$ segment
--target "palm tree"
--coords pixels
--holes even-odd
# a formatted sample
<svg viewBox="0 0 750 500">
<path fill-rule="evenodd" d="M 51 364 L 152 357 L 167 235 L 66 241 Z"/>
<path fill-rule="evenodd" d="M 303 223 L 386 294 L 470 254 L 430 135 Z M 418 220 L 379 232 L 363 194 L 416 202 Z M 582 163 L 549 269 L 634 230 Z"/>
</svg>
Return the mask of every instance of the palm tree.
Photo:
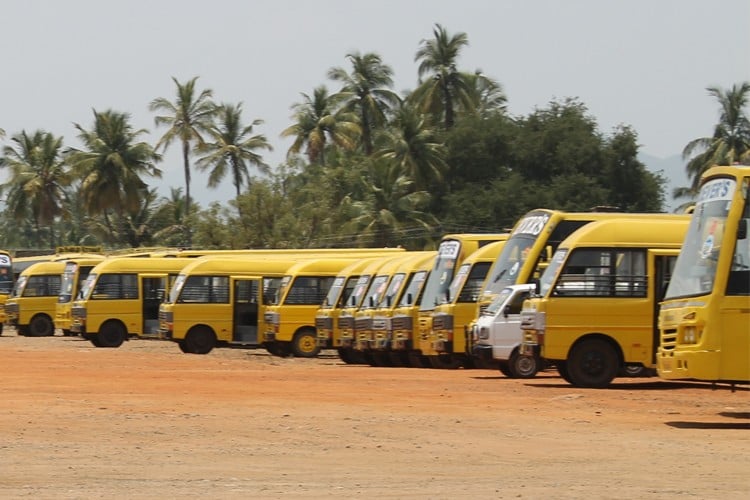
<svg viewBox="0 0 750 500">
<path fill-rule="evenodd" d="M 338 146 L 349 150 L 353 149 L 361 132 L 356 116 L 339 108 L 341 96 L 329 94 L 326 86 L 320 86 L 314 89 L 312 97 L 302 92 L 303 102 L 293 105 L 295 123 L 281 132 L 281 137 L 294 137 L 294 142 L 288 151 L 288 155 L 301 153 L 303 146 L 310 162 L 325 165 L 325 151 L 328 141 Z"/>
<path fill-rule="evenodd" d="M 360 54 L 356 52 L 346 56 L 352 64 L 352 72 L 348 73 L 342 68 L 338 67 L 330 69 L 328 73 L 330 79 L 344 83 L 339 95 L 343 100 L 343 108 L 358 115 L 361 132 L 361 137 L 366 155 L 371 155 L 373 151 L 373 129 L 386 123 L 386 112 L 399 101 L 398 95 L 389 89 L 393 86 L 392 69 L 383 63 L 379 55 L 372 53 Z"/>
<path fill-rule="evenodd" d="M 140 210 L 143 193 L 148 187 L 141 176 L 161 177 L 161 171 L 154 165 L 160 157 L 148 143 L 136 141 L 140 135 L 146 133 L 145 129 L 134 130 L 129 122 L 130 114 L 108 110 L 100 113 L 94 110 L 94 124 L 92 130 L 87 130 L 78 124 L 74 124 L 79 133 L 78 137 L 84 145 L 84 149 L 71 149 L 68 153 L 68 161 L 76 175 L 81 178 L 81 195 L 87 212 L 92 215 L 103 215 L 110 236 L 116 234 L 109 217 L 111 212 L 136 214 Z"/>
<path fill-rule="evenodd" d="M 430 126 L 425 116 L 407 104 L 403 104 L 397 111 L 391 126 L 382 136 L 382 147 L 375 153 L 375 157 L 387 159 L 398 174 L 406 176 L 413 180 L 415 191 L 428 190 L 433 183 L 442 181 L 448 166 L 445 159 L 447 154 L 446 148 L 438 139 L 435 129 Z"/>
<path fill-rule="evenodd" d="M 683 159 L 689 160 L 686 166 L 687 174 L 692 181 L 690 189 L 678 188 L 675 194 L 696 194 L 701 176 L 712 165 L 729 165 L 750 159 L 750 122 L 745 112 L 750 91 L 750 81 L 737 85 L 733 85 L 731 89 L 726 91 L 718 87 L 709 87 L 705 90 L 718 100 L 721 110 L 719 123 L 715 126 L 713 136 L 694 139 L 687 144 L 682 153 Z"/>
<path fill-rule="evenodd" d="M 466 33 L 460 33 L 450 36 L 445 28 L 437 23 L 433 31 L 434 38 L 422 40 L 421 45 L 415 56 L 415 61 L 419 61 L 418 72 L 421 83 L 413 93 L 413 97 L 420 104 L 421 110 L 442 117 L 445 129 L 449 129 L 454 125 L 456 112 L 459 107 L 470 110 L 477 106 L 477 97 L 472 76 L 466 73 L 459 72 L 456 65 L 460 50 L 469 45 Z M 422 80 L 426 74 L 429 78 Z"/>
<path fill-rule="evenodd" d="M 27 134 L 25 130 L 11 138 L 12 144 L 3 148 L 4 157 L 1 165 L 10 169 L 9 181 L 0 186 L 0 193 L 7 193 L 6 208 L 16 221 L 23 221 L 30 215 L 34 220 L 36 234 L 41 238 L 40 230 L 43 226 L 51 226 L 55 219 L 65 213 L 66 186 L 70 184 L 71 178 L 66 168 L 62 154 L 63 138 L 38 129 L 32 134 Z M 54 246 L 54 231 L 50 228 L 50 244 Z"/>
<path fill-rule="evenodd" d="M 425 191 L 415 191 L 412 179 L 394 170 L 386 159 L 381 158 L 369 160 L 369 173 L 362 179 L 365 195 L 363 199 L 354 201 L 349 197 L 344 199 L 341 209 L 351 211 L 354 215 L 344 229 L 357 234 L 364 244 L 374 247 L 392 247 L 423 234 L 429 234 L 438 221 L 431 215 L 423 211 L 430 199 L 430 194 Z"/>
<path fill-rule="evenodd" d="M 206 143 L 202 150 L 208 153 L 197 161 L 196 165 L 199 169 L 204 170 L 211 168 L 208 181 L 208 187 L 215 188 L 225 176 L 230 172 L 236 192 L 236 198 L 240 196 L 243 185 L 250 183 L 249 165 L 254 165 L 262 174 L 270 174 L 270 168 L 256 151 L 260 149 L 274 150 L 263 134 L 253 135 L 253 127 L 264 122 L 256 118 L 250 125 L 243 125 L 241 117 L 242 111 L 242 103 L 235 105 L 225 104 L 218 108 L 218 115 L 219 123 L 212 126 L 208 131 L 214 142 Z M 238 209 L 241 217 L 241 209 L 238 203 Z"/>
<path fill-rule="evenodd" d="M 171 187 L 169 197 L 162 197 L 161 201 L 157 209 L 157 213 L 155 217 L 159 220 L 161 229 L 154 233 L 154 240 L 166 246 L 185 246 L 187 242 L 185 241 L 186 229 L 186 202 L 185 198 L 182 194 L 182 189 Z"/>
<path fill-rule="evenodd" d="M 194 141 L 199 147 L 205 143 L 202 135 L 210 130 L 217 106 L 211 100 L 212 90 L 206 89 L 197 94 L 195 86 L 198 76 L 182 84 L 174 76 L 172 79 L 177 87 L 176 100 L 172 102 L 164 98 L 156 98 L 149 105 L 150 111 L 166 113 L 155 117 L 156 126 L 165 125 L 169 128 L 156 144 L 156 150 L 165 149 L 174 141 L 179 141 L 182 147 L 185 184 L 186 214 L 191 214 L 190 182 L 191 178 L 190 155 Z M 187 242 L 191 242 L 190 228 L 187 224 Z"/>
</svg>

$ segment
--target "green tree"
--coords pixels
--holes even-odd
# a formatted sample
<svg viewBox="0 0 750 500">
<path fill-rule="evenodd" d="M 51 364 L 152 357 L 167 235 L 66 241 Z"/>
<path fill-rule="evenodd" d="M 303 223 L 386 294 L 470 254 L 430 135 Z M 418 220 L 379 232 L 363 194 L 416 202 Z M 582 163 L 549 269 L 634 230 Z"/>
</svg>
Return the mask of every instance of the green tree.
<svg viewBox="0 0 750 500">
<path fill-rule="evenodd" d="M 430 194 L 425 191 L 415 191 L 413 187 L 414 180 L 394 169 L 384 158 L 369 160 L 368 175 L 362 179 L 366 195 L 361 200 L 345 199 L 343 203 L 345 210 L 350 204 L 352 215 L 350 223 L 344 226 L 344 230 L 358 235 L 359 242 L 365 246 L 382 247 L 406 246 L 409 241 L 430 234 L 433 228 L 438 225 L 438 221 L 424 210 L 429 204 Z"/>
<path fill-rule="evenodd" d="M 429 190 L 436 183 L 442 182 L 447 166 L 445 159 L 447 152 L 437 135 L 436 131 L 428 122 L 425 116 L 407 104 L 403 104 L 397 111 L 391 126 L 385 131 L 381 140 L 381 146 L 374 156 L 386 159 L 399 174 L 395 178 L 401 175 L 407 176 L 414 181 L 413 187 L 415 191 Z"/>
<path fill-rule="evenodd" d="M 66 168 L 63 157 L 63 138 L 41 130 L 30 134 L 24 131 L 11 137 L 11 144 L 3 148 L 4 156 L 0 165 L 10 170 L 9 180 L 0 186 L 0 194 L 7 194 L 6 205 L 13 219 L 20 222 L 29 216 L 33 218 L 36 235 L 41 238 L 43 226 L 48 226 L 51 247 L 55 245 L 52 225 L 56 218 L 65 214 L 65 187 L 70 184 L 71 178 Z M 41 246 L 41 241 L 36 242 Z"/>
<path fill-rule="evenodd" d="M 724 90 L 718 87 L 707 87 L 708 93 L 718 101 L 721 110 L 719 120 L 711 137 L 705 137 L 692 140 L 685 147 L 682 153 L 683 159 L 687 160 L 686 171 L 691 181 L 690 189 L 680 189 L 675 193 L 679 196 L 697 192 L 701 175 L 709 168 L 714 165 L 730 165 L 736 162 L 742 162 L 750 159 L 750 121 L 746 113 L 746 109 L 750 92 L 750 82 L 732 85 L 731 90 Z"/>
<path fill-rule="evenodd" d="M 92 130 L 87 130 L 78 124 L 74 124 L 84 149 L 69 149 L 67 159 L 73 171 L 81 180 L 81 196 L 87 211 L 91 215 L 102 215 L 108 232 L 111 237 L 116 237 L 117 233 L 111 221 L 111 214 L 125 212 L 135 215 L 141 208 L 141 200 L 148 186 L 142 176 L 161 178 L 161 172 L 155 165 L 159 158 L 152 146 L 145 142 L 138 140 L 139 136 L 146 133 L 145 129 L 134 130 L 129 122 L 129 114 L 109 110 L 102 112 L 94 111 L 94 122 Z"/>
<path fill-rule="evenodd" d="M 415 57 L 415 61 L 419 62 L 418 75 L 421 83 L 411 96 L 420 106 L 421 111 L 441 117 L 444 124 L 444 129 L 450 129 L 455 123 L 456 113 L 459 108 L 470 110 L 475 109 L 478 103 L 478 98 L 476 90 L 478 85 L 476 78 L 457 69 L 457 61 L 461 50 L 468 45 L 468 36 L 464 33 L 458 33 L 451 36 L 443 26 L 436 24 L 433 30 L 434 39 L 423 39 Z"/>
<path fill-rule="evenodd" d="M 343 96 L 336 94 L 330 95 L 325 85 L 315 88 L 312 97 L 302 92 L 303 102 L 294 104 L 292 108 L 294 123 L 281 132 L 281 137 L 290 137 L 295 140 L 288 150 L 288 155 L 301 153 L 303 147 L 310 162 L 325 165 L 325 159 L 326 147 L 329 142 L 347 150 L 354 149 L 361 131 L 356 115 L 341 109 L 340 104 Z"/>
<path fill-rule="evenodd" d="M 372 53 L 361 54 L 357 52 L 346 55 L 352 66 L 351 74 L 339 67 L 329 69 L 328 75 L 332 80 L 342 82 L 342 88 L 338 96 L 343 99 L 343 109 L 355 113 L 358 117 L 361 130 L 361 138 L 365 154 L 369 156 L 373 153 L 373 130 L 382 126 L 387 122 L 387 111 L 399 102 L 397 94 L 390 90 L 393 85 L 393 71 L 389 66 L 383 63 L 379 55 Z"/>
<path fill-rule="evenodd" d="M 208 181 L 208 187 L 215 188 L 226 175 L 230 173 L 237 197 L 239 197 L 243 186 L 250 183 L 249 165 L 255 166 L 262 174 L 270 174 L 270 168 L 263 160 L 262 156 L 256 151 L 264 149 L 269 151 L 273 149 L 263 134 L 253 134 L 253 127 L 264 122 L 256 118 L 250 125 L 243 125 L 242 120 L 242 103 L 236 105 L 224 104 L 218 108 L 218 121 L 207 132 L 214 141 L 208 142 L 200 150 L 207 153 L 197 161 L 196 166 L 203 171 L 211 169 Z M 241 216 L 241 207 L 237 206 Z"/>
<path fill-rule="evenodd" d="M 165 98 L 156 98 L 149 105 L 150 111 L 166 113 L 155 117 L 155 125 L 167 125 L 167 130 L 156 144 L 156 150 L 165 149 L 172 143 L 176 141 L 181 143 L 185 184 L 186 215 L 191 213 L 191 196 L 190 192 L 191 176 L 190 156 L 194 145 L 200 146 L 204 144 L 203 134 L 211 130 L 212 120 L 216 111 L 216 107 L 212 100 L 212 90 L 208 89 L 203 90 L 198 93 L 196 86 L 197 76 L 181 84 L 174 76 L 172 79 L 176 86 L 176 97 L 174 103 Z M 187 243 L 191 244 L 191 229 L 189 223 L 186 227 L 187 231 Z"/>
</svg>

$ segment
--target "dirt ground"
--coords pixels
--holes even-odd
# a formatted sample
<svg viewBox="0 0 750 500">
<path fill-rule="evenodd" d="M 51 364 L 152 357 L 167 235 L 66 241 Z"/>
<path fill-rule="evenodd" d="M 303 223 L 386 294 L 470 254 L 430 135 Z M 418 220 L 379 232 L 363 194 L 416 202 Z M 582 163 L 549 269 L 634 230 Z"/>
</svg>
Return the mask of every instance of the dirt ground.
<svg viewBox="0 0 750 500">
<path fill-rule="evenodd" d="M 134 339 L 118 349 L 98 349 L 79 337 L 24 338 L 6 330 L 0 340 L 0 498 L 277 498 L 281 497 L 444 498 L 750 498 L 750 388 L 712 390 L 711 385 L 646 379 L 618 379 L 606 390 L 574 389 L 550 371 L 530 380 L 511 380 L 492 370 L 446 370 L 368 367 L 342 364 L 332 351 L 317 359 L 275 358 L 260 350 L 219 349 L 205 356 L 182 354 L 175 343 Z"/>
</svg>

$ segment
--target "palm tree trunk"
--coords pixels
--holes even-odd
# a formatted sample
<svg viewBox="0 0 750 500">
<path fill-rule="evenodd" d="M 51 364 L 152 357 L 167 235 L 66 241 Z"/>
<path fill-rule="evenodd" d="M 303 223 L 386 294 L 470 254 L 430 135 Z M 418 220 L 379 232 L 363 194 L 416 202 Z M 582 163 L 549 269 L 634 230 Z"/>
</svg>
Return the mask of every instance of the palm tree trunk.
<svg viewBox="0 0 750 500">
<path fill-rule="evenodd" d="M 190 150 L 188 141 L 183 141 L 183 150 L 184 172 L 186 188 L 185 205 L 185 224 L 186 232 L 185 236 L 186 244 L 188 248 L 192 247 L 192 240 L 190 218 L 190 207 L 191 203 L 190 188 L 190 184 L 191 178 L 190 174 L 189 151 Z"/>
</svg>

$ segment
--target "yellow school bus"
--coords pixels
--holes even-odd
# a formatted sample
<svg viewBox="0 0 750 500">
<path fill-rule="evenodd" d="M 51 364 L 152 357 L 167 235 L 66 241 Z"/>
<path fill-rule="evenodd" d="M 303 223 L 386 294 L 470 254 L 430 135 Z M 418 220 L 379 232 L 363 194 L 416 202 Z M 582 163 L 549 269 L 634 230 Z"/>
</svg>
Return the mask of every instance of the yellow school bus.
<svg viewBox="0 0 750 500">
<path fill-rule="evenodd" d="M 54 321 L 55 327 L 61 330 L 64 336 L 68 336 L 72 334 L 71 329 L 71 310 L 73 301 L 77 296 L 91 269 L 104 260 L 103 256 L 94 257 L 77 258 L 65 261 L 61 279 L 60 290 L 54 310 Z"/>
<path fill-rule="evenodd" d="M 426 357 L 416 356 L 417 350 L 413 349 L 414 342 L 412 336 L 415 330 L 412 326 L 418 320 L 418 306 L 425 283 L 437 257 L 437 251 L 430 251 L 422 255 L 415 255 L 401 265 L 391 279 L 383 297 L 377 307 L 371 312 L 372 318 L 371 330 L 372 334 L 371 351 L 384 351 L 385 355 L 368 356 L 361 360 L 373 364 L 390 364 L 394 366 L 405 366 L 422 367 Z"/>
<path fill-rule="evenodd" d="M 81 335 L 97 347 L 119 347 L 128 338 L 148 336 L 158 337 L 159 329 L 158 313 L 159 306 L 174 280 L 184 266 L 194 261 L 194 259 L 169 257 L 163 258 L 118 257 L 104 260 L 92 269 L 82 288 L 78 298 L 73 303 L 71 313 L 72 318 L 71 331 Z"/>
<path fill-rule="evenodd" d="M 438 367 L 446 365 L 465 366 L 470 358 L 471 348 L 466 333 L 466 328 L 478 315 L 477 301 L 490 267 L 497 257 L 505 244 L 506 238 L 480 248 L 467 257 L 457 271 L 445 296 L 432 312 L 432 328 L 428 338 L 420 338 L 419 348 L 424 355 L 437 357 Z"/>
<path fill-rule="evenodd" d="M 371 279 L 368 270 L 372 263 L 381 261 L 383 257 L 372 257 L 365 259 L 360 259 L 343 269 L 333 282 L 326 296 L 316 314 L 317 345 L 322 349 L 333 348 L 339 351 L 339 355 L 343 360 L 350 348 L 342 352 L 342 342 L 339 323 L 339 318 L 342 310 L 350 304 L 354 290 Z"/>
<path fill-rule="evenodd" d="M 15 328 L 19 335 L 36 337 L 51 336 L 55 334 L 54 315 L 54 310 L 60 288 L 61 275 L 65 265 L 63 261 L 36 262 L 21 272 L 16 282 L 12 293 L 5 303 L 6 325 Z"/>
<path fill-rule="evenodd" d="M 5 323 L 5 314 L 4 305 L 12 291 L 14 282 L 13 277 L 12 263 L 13 259 L 10 253 L 4 250 L 0 250 L 0 335 L 2 335 L 3 324 Z"/>
<path fill-rule="evenodd" d="M 387 306 L 391 308 L 398 294 L 403 288 L 407 279 L 413 271 L 416 264 L 422 263 L 425 259 L 436 255 L 436 251 L 414 251 L 408 255 L 389 259 L 382 263 L 376 274 L 371 281 L 358 306 L 351 311 L 353 327 L 352 334 L 354 350 L 361 354 L 360 358 L 375 366 L 408 366 L 408 360 L 404 356 L 392 356 L 389 342 L 382 336 L 376 336 L 374 325 L 374 316 Z"/>
<path fill-rule="evenodd" d="M 327 294 L 332 284 L 343 269 L 353 263 L 357 258 L 329 257 L 301 262 L 291 267 L 283 278 L 278 293 L 272 297 L 264 315 L 264 342 L 266 349 L 273 354 L 280 356 L 292 354 L 299 357 L 316 357 L 320 351 L 315 328 L 317 311 Z"/>
<path fill-rule="evenodd" d="M 248 256 L 234 258 L 212 255 L 197 259 L 184 267 L 176 279 L 165 301 L 161 304 L 159 314 L 161 337 L 178 343 L 183 353 L 206 354 L 216 347 L 227 346 L 260 347 L 262 343 L 259 330 L 259 319 L 262 320 L 269 297 L 275 296 L 283 277 L 290 267 L 303 260 L 290 254 L 288 258 Z"/>
<path fill-rule="evenodd" d="M 659 326 L 661 341 L 657 357 L 657 369 L 660 377 L 666 379 L 689 379 L 729 383 L 746 383 L 750 381 L 750 238 L 747 233 L 750 222 L 750 166 L 715 166 L 706 171 L 701 178 L 699 194 L 682 250 L 679 256 L 659 314 Z"/>
<path fill-rule="evenodd" d="M 536 209 L 527 213 L 516 222 L 505 245 L 490 270 L 479 297 L 479 310 L 483 309 L 508 285 L 529 283 L 538 278 L 561 242 L 575 231 L 591 222 L 610 219 L 639 217 L 649 219 L 671 218 L 674 214 L 659 213 L 587 212 L 569 212 L 545 209 Z"/>
<path fill-rule="evenodd" d="M 537 294 L 525 301 L 521 315 L 522 343 L 517 354 L 512 352 L 509 363 L 514 364 L 514 356 L 530 356 L 554 364 L 562 377 L 574 386 L 597 388 L 605 387 L 628 366 L 654 368 L 658 334 L 656 327 L 656 313 L 688 227 L 689 216 L 673 215 L 668 218 L 645 220 L 641 218 L 604 220 L 589 224 L 574 233 L 561 243 L 540 280 Z"/>
<path fill-rule="evenodd" d="M 432 330 L 432 313 L 445 297 L 455 274 L 460 266 L 468 256 L 484 246 L 494 242 L 507 240 L 507 233 L 498 234 L 450 234 L 443 237 L 438 248 L 438 255 L 435 261 L 434 266 L 427 280 L 419 306 L 419 314 L 416 337 L 418 342 L 415 348 L 421 355 L 425 355 L 421 350 L 421 343 L 429 340 Z M 444 363 L 447 367 L 455 367 L 450 359 L 445 363 L 446 359 L 440 356 L 431 356 L 430 361 L 437 367 L 443 367 Z"/>
<path fill-rule="evenodd" d="M 339 346 L 345 349 L 356 348 L 355 314 L 361 305 L 363 304 L 371 290 L 375 291 L 387 281 L 388 277 L 379 273 L 381 268 L 391 260 L 390 256 L 372 260 L 368 266 L 363 270 L 345 305 L 341 309 L 337 323 L 339 332 L 340 339 Z"/>
</svg>

